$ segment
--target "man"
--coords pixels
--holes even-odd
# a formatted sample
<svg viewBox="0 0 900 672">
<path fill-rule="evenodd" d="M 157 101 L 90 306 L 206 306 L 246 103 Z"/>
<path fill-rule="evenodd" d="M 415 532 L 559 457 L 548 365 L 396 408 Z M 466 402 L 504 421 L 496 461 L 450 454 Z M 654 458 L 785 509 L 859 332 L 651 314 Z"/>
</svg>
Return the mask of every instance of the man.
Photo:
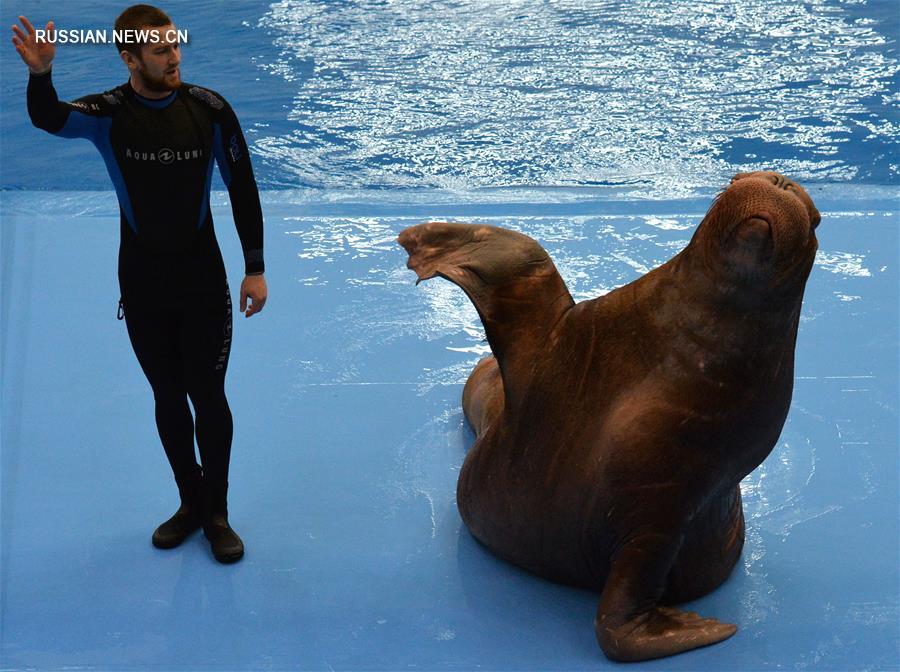
<svg viewBox="0 0 900 672">
<path fill-rule="evenodd" d="M 235 223 L 244 253 L 246 275 L 240 288 L 240 308 L 247 318 L 264 308 L 267 296 L 263 258 L 263 223 L 258 193 L 245 140 L 232 109 L 218 93 L 180 81 L 180 47 L 172 20 L 162 11 L 146 4 L 127 8 L 115 22 L 116 31 L 144 31 L 144 43 L 116 42 L 116 47 L 130 74 L 128 82 L 102 94 L 85 96 L 72 103 L 60 102 L 51 82 L 51 67 L 56 45 L 40 38 L 27 18 L 19 16 L 23 28 L 13 26 L 15 48 L 29 68 L 28 111 L 34 125 L 63 138 L 88 138 L 99 149 L 117 193 L 120 209 L 119 279 L 121 292 L 119 319 L 124 318 L 133 349 L 154 392 L 157 429 L 179 489 L 182 504 L 174 515 L 156 529 L 151 540 L 158 548 L 174 548 L 202 526 L 218 562 L 235 562 L 244 555 L 243 543 L 228 523 L 227 506 L 228 473 L 233 425 L 223 386 L 231 344 L 232 309 L 224 265 L 215 235 L 208 201 L 214 156 L 230 194 Z M 202 467 L 196 461 L 194 446 L 195 429 Z M 55 29 L 51 20 L 46 26 L 47 36 Z M 188 399 L 193 403 L 195 418 L 191 415 Z M 115 33 L 132 37 L 141 33 Z"/>
</svg>

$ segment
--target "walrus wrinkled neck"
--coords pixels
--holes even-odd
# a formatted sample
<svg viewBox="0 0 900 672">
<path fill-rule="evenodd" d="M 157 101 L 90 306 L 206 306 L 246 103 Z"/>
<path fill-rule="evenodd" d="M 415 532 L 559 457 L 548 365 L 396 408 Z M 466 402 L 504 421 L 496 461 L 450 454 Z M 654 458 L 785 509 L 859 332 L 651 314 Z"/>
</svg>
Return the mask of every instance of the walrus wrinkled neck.
<svg viewBox="0 0 900 672">
<path fill-rule="evenodd" d="M 793 313 L 801 302 L 814 255 L 787 268 L 777 268 L 763 263 L 738 265 L 732 260 L 724 260 L 719 250 L 709 250 L 700 242 L 691 241 L 690 245 L 672 260 L 673 274 L 688 285 L 699 299 L 708 303 L 725 314 L 736 311 L 741 314 L 751 313 L 762 320 L 769 318 L 778 321 Z"/>
<path fill-rule="evenodd" d="M 758 357 L 766 357 L 775 350 L 793 348 L 800 314 L 804 282 L 787 284 L 772 288 L 737 279 L 724 273 L 721 267 L 709 262 L 689 247 L 673 259 L 668 285 L 660 293 L 662 302 L 651 318 L 660 326 L 676 324 L 693 345 L 692 350 L 714 353 L 719 360 L 739 358 L 749 362 Z"/>
</svg>

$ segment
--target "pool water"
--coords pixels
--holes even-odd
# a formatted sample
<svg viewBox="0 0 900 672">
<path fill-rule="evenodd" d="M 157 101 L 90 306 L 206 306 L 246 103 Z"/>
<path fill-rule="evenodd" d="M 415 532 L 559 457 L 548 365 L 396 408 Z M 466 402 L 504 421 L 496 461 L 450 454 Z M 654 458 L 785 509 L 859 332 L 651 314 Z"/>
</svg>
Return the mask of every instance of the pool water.
<svg viewBox="0 0 900 672">
<path fill-rule="evenodd" d="M 897 58 L 898 14 L 895 0 L 773 0 L 699 3 L 682 0 L 560 2 L 460 0 L 436 3 L 399 0 L 228 2 L 205 1 L 173 4 L 169 11 L 178 27 L 188 31 L 189 41 L 183 48 L 182 77 L 220 91 L 238 111 L 254 153 L 257 177 L 264 189 L 384 190 L 436 188 L 455 192 L 512 187 L 623 187 L 649 198 L 679 197 L 722 184 L 736 171 L 776 169 L 800 181 L 895 185 L 900 180 Z M 108 177 L 87 142 L 63 143 L 33 131 L 23 110 L 24 69 L 15 52 L 7 47 L 2 60 L 4 154 L 30 154 L 27 162 L 3 162 L 2 183 L 5 189 L 108 189 Z M 127 76 L 111 45 L 60 45 L 54 71 L 57 89 L 65 100 L 112 88 Z M 53 17 L 59 29 L 109 29 L 122 4 L 107 1 L 65 3 L 51 17 L 43 1 L 25 0 L 15 8 L 39 25 Z M 78 176 L 59 169 L 59 161 L 79 163 Z"/>
<path fill-rule="evenodd" d="M 491 223 L 528 233 L 547 248 L 576 300 L 591 298 L 631 281 L 678 253 L 731 173 L 762 167 L 779 169 L 804 183 L 823 215 L 818 256 L 803 301 L 792 408 L 774 453 L 742 483 L 748 542 L 730 581 L 689 608 L 739 625 L 738 634 L 720 645 L 634 667 L 653 670 L 896 669 L 900 666 L 900 531 L 898 527 L 898 292 L 897 12 L 892 2 L 510 2 L 283 2 L 175 3 L 167 9 L 192 36 L 184 55 L 184 77 L 222 92 L 237 110 L 251 144 L 265 212 L 269 303 L 259 316 L 236 319 L 227 393 L 235 416 L 230 519 L 248 547 L 244 561 L 231 567 L 217 565 L 199 534 L 174 552 L 151 548 L 149 534 L 176 507 L 176 492 L 153 423 L 152 396 L 116 314 L 118 209 L 101 161 L 89 143 L 56 139 L 31 128 L 24 111 L 24 70 L 11 48 L 2 53 L 2 102 L 0 333 L 3 378 L 0 516 L 0 669 L 196 670 L 327 669 L 609 669 L 592 634 L 597 595 L 544 581 L 498 560 L 470 538 L 455 508 L 455 483 L 472 436 L 459 408 L 462 385 L 475 362 L 488 351 L 476 312 L 460 290 L 439 279 L 417 286 L 395 237 L 404 227 L 432 218 Z M 63 98 L 116 86 L 124 77 L 111 46 L 60 47 L 54 77 Z M 213 212 L 234 291 L 242 257 L 224 191 L 214 192 Z M 120 4 L 74 2 L 58 8 L 57 26 L 92 28 L 110 24 Z M 14 8 L 34 20 L 45 18 L 46 4 L 32 0 Z"/>
</svg>

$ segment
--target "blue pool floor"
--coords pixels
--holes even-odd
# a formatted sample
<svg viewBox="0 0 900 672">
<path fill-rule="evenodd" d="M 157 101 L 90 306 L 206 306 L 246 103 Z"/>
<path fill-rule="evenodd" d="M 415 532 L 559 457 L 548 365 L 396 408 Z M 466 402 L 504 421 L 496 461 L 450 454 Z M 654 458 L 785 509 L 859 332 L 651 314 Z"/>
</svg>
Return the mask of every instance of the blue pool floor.
<svg viewBox="0 0 900 672">
<path fill-rule="evenodd" d="M 153 549 L 149 534 L 177 506 L 176 491 L 154 427 L 152 398 L 116 312 L 117 208 L 110 192 L 3 192 L 2 197 L 2 545 L 0 549 L 0 670 L 258 670 L 277 669 L 593 670 L 617 668 L 597 649 L 591 624 L 598 596 L 536 578 L 494 558 L 468 535 L 455 509 L 455 479 L 472 435 L 462 419 L 459 396 L 467 373 L 486 349 L 477 316 L 460 290 L 439 279 L 417 286 L 394 237 L 404 227 L 434 217 L 491 223 L 526 231 L 546 246 L 578 301 L 628 282 L 678 252 L 705 211 L 709 199 L 664 202 L 590 199 L 543 204 L 315 200 L 289 193 L 265 193 L 268 305 L 250 320 L 236 314 L 227 390 L 235 419 L 230 518 L 248 548 L 245 559 L 234 567 L 216 564 L 201 534 L 171 552 Z M 895 202 L 812 192 L 823 216 L 819 257 L 808 284 L 800 330 L 793 404 L 781 438 L 769 459 L 743 483 L 748 543 L 731 580 L 691 608 L 740 627 L 725 644 L 631 667 L 638 670 L 898 669 L 898 216 Z M 240 283 L 241 253 L 224 196 L 216 193 L 213 210 L 234 293 Z"/>
</svg>

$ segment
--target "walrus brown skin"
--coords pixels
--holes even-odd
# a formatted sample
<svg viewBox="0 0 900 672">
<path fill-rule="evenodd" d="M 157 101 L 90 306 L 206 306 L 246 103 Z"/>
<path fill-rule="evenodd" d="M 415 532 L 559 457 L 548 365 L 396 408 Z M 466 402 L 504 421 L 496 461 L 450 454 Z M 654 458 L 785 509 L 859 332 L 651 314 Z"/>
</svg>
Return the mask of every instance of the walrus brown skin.
<svg viewBox="0 0 900 672">
<path fill-rule="evenodd" d="M 462 467 L 458 483 L 458 510 L 472 534 L 500 557 L 547 578 L 602 591 L 594 625 L 599 645 L 609 658 L 626 662 L 662 657 L 725 640 L 738 628 L 668 606 L 707 594 L 727 579 L 743 548 L 744 530 L 739 481 L 763 461 L 778 440 L 792 395 L 794 352 L 804 286 L 815 259 L 819 213 L 802 187 L 773 172 L 737 175 L 716 199 L 687 247 L 671 260 L 637 280 L 600 298 L 575 304 L 547 253 L 531 238 L 508 230 L 480 225 L 429 223 L 405 229 L 399 238 L 420 281 L 439 275 L 462 287 L 477 308 L 494 356 L 478 362 L 463 391 L 463 409 L 478 436 Z"/>
</svg>

